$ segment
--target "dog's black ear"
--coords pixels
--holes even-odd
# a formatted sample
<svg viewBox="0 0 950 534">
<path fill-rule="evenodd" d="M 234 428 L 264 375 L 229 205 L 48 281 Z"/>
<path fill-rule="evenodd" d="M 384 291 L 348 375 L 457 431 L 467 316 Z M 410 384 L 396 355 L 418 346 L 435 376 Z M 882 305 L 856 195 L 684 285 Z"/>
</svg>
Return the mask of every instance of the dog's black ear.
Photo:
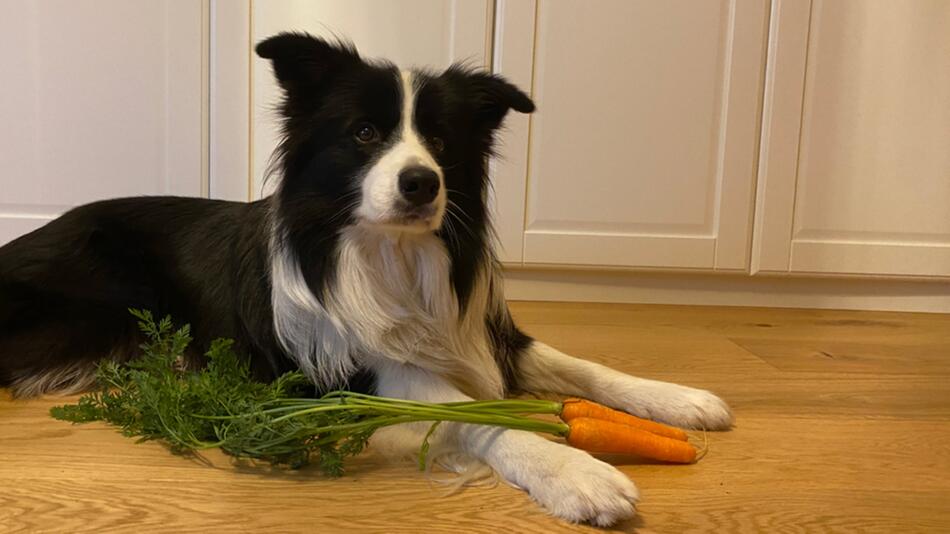
<svg viewBox="0 0 950 534">
<path fill-rule="evenodd" d="M 361 61 L 358 53 L 352 44 L 341 42 L 332 43 L 306 33 L 296 32 L 284 32 L 259 42 L 254 49 L 257 55 L 272 62 L 274 73 L 281 86 L 289 93 L 299 88 L 304 88 L 322 84 L 337 70 L 350 63 Z"/>
<path fill-rule="evenodd" d="M 452 68 L 461 73 L 467 78 L 466 82 L 469 88 L 469 93 L 473 103 L 477 121 L 482 125 L 490 129 L 496 129 L 510 109 L 522 113 L 530 113 L 536 110 L 534 103 L 529 96 L 501 76 L 482 72 L 466 71 L 458 66 Z"/>
</svg>

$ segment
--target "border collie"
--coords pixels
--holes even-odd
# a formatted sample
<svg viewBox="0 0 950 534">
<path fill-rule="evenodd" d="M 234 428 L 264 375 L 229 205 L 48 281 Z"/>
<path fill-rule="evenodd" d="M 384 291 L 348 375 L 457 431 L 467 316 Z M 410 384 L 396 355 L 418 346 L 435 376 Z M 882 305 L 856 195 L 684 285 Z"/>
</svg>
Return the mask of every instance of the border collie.
<svg viewBox="0 0 950 534">
<path fill-rule="evenodd" d="M 271 62 L 284 96 L 280 107 L 283 137 L 273 160 L 280 180 L 274 196 L 248 204 L 194 198 L 146 197 L 98 202 L 73 209 L 51 223 L 0 248 L 0 383 L 18 397 L 82 390 L 92 385 L 95 363 L 104 356 L 122 360 L 139 341 L 127 308 L 144 308 L 192 324 L 196 349 L 186 364 L 202 365 L 201 351 L 214 337 L 233 337 L 257 376 L 267 380 L 293 368 L 304 371 L 320 391 L 343 387 L 394 397 L 432 401 L 503 397 L 515 391 L 541 391 L 586 397 L 638 415 L 685 427 L 723 429 L 733 420 L 726 404 L 710 392 L 633 377 L 562 353 L 525 335 L 514 325 L 505 302 L 488 213 L 486 165 L 495 133 L 509 110 L 528 114 L 536 108 L 528 96 L 499 76 L 454 65 L 443 72 L 401 70 L 389 63 L 363 60 L 352 45 L 322 40 L 303 33 L 282 33 L 257 44 L 256 53 Z M 442 424 L 438 443 L 486 464 L 559 518 L 608 526 L 633 514 L 639 491 L 623 473 L 586 453 L 527 432 L 461 424 Z M 381 430 L 376 440 L 418 445 L 423 427 Z"/>
</svg>

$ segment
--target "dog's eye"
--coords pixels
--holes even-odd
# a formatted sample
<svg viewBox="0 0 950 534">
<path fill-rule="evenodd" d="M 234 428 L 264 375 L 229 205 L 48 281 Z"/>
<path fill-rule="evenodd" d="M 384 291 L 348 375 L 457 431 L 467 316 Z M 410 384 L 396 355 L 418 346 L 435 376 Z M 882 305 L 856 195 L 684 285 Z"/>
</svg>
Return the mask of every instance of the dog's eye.
<svg viewBox="0 0 950 534">
<path fill-rule="evenodd" d="M 355 130 L 354 137 L 357 142 L 363 144 L 368 144 L 377 140 L 379 136 L 377 131 L 374 126 L 368 123 L 361 123 Z"/>
<path fill-rule="evenodd" d="M 444 151 L 445 147 L 444 140 L 438 137 L 432 137 L 429 141 L 434 151 L 440 153 Z"/>
</svg>

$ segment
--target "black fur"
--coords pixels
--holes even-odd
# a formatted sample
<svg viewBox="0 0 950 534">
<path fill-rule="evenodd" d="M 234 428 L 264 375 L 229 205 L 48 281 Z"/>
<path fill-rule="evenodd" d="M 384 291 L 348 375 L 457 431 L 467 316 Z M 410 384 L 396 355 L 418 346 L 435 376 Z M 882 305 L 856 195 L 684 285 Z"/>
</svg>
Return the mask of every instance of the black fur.
<svg viewBox="0 0 950 534">
<path fill-rule="evenodd" d="M 280 107 L 284 136 L 275 155 L 274 168 L 281 181 L 274 197 L 247 204 L 202 199 L 147 197 L 98 202 L 74 209 L 41 228 L 0 248 L 0 387 L 76 363 L 91 365 L 104 356 L 124 358 L 139 341 L 128 307 L 142 308 L 192 324 L 195 353 L 189 356 L 197 365 L 212 338 L 234 337 L 237 350 L 249 357 L 256 376 L 267 380 L 294 367 L 275 337 L 271 306 L 270 257 L 274 224 L 301 266 L 308 287 L 321 302 L 331 289 L 336 266 L 335 247 L 341 230 L 355 222 L 353 210 L 360 197 L 360 171 L 370 165 L 385 147 L 400 118 L 401 94 L 398 71 L 390 64 L 365 62 L 351 45 L 323 41 L 304 34 L 286 33 L 265 40 L 255 48 L 259 56 L 270 59 L 285 97 Z M 480 265 L 495 261 L 489 245 L 490 227 L 485 199 L 487 186 L 486 159 L 491 153 L 493 136 L 509 109 L 529 113 L 535 108 L 529 97 L 499 77 L 454 66 L 441 74 L 424 73 L 417 76 L 416 122 L 423 137 L 444 139 L 446 149 L 438 154 L 453 212 L 438 233 L 450 253 L 453 286 L 462 309 L 469 300 Z M 516 356 L 530 341 L 514 325 L 506 312 L 485 319 L 509 387 L 515 387 Z M 380 141 L 370 146 L 353 143 L 354 129 L 369 121 L 379 131 Z M 362 372 L 350 382 L 355 389 L 371 390 L 373 378 Z"/>
<path fill-rule="evenodd" d="M 474 284 L 474 279 L 483 263 L 494 261 L 489 244 L 490 220 L 484 200 L 489 186 L 486 166 L 488 158 L 492 153 L 494 133 L 510 108 L 526 113 L 535 110 L 529 98 L 499 77 L 469 70 L 460 66 L 453 66 L 440 75 L 423 74 L 416 80 L 419 87 L 416 108 L 416 120 L 422 136 L 444 138 L 446 148 L 439 156 L 438 161 L 444 172 L 450 207 L 449 222 L 443 226 L 439 233 L 452 258 L 452 280 L 460 305 L 464 309 Z"/>
<path fill-rule="evenodd" d="M 277 349 L 270 322 L 266 248 L 261 248 L 266 202 L 243 204 L 200 199 L 159 197 L 100 201 L 74 209 L 45 226 L 0 248 L 0 380 L 5 385 L 16 379 L 59 367 L 73 361 L 95 361 L 111 353 L 116 346 L 122 354 L 138 342 L 128 307 L 148 309 L 192 323 L 197 349 L 204 349 L 213 337 L 234 337 L 240 351 L 259 355 L 253 361 L 255 372 L 263 378 L 288 369 L 289 363 Z"/>
</svg>

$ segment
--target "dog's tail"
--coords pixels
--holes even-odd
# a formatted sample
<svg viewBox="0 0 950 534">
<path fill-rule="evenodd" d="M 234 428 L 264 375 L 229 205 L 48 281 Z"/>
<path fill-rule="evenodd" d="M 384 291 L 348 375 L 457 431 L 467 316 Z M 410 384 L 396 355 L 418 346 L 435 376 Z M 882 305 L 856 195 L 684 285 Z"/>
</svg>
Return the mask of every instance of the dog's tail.
<svg viewBox="0 0 950 534">
<path fill-rule="evenodd" d="M 110 327 L 114 324 L 117 328 L 113 331 L 105 331 L 101 324 L 85 318 L 73 308 L 63 313 L 62 302 L 50 307 L 38 302 L 24 302 L 9 285 L 4 287 L 0 280 L 0 388 L 8 388 L 14 398 L 25 398 L 48 394 L 72 394 L 90 389 L 94 384 L 98 361 L 105 357 L 112 357 L 130 353 L 122 317 L 116 318 L 114 323 L 104 323 Z"/>
<path fill-rule="evenodd" d="M 9 388 L 14 398 L 29 398 L 47 394 L 68 395 L 79 393 L 91 389 L 95 383 L 96 367 L 94 362 L 78 361 L 61 367 L 49 369 L 33 369 L 23 370 L 18 374 L 12 372 L 5 386 Z"/>
</svg>

